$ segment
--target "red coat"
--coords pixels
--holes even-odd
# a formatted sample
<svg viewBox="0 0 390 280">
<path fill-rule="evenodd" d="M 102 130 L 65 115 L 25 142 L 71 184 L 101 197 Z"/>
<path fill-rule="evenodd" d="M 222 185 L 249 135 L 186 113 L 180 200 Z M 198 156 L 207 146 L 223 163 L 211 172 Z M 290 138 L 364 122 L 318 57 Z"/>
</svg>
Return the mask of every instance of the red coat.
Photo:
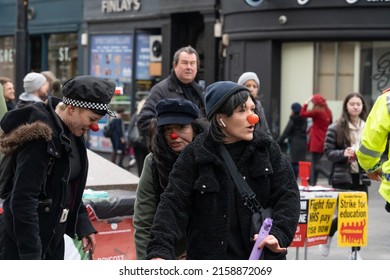
<svg viewBox="0 0 390 280">
<path fill-rule="evenodd" d="M 319 107 L 320 106 L 316 106 L 311 110 L 307 111 L 308 104 L 304 104 L 301 109 L 300 116 L 307 118 L 312 118 L 313 122 L 310 128 L 309 133 L 309 137 L 308 148 L 309 152 L 322 153 L 324 152 L 324 145 L 326 134 L 328 127 L 332 122 L 332 114 L 327 105 Z"/>
</svg>

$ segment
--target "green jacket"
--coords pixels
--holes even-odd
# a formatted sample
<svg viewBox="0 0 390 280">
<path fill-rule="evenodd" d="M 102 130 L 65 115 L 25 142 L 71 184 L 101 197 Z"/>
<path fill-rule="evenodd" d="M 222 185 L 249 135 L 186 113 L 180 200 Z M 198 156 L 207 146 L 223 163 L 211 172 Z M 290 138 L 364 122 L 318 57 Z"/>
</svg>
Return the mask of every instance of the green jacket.
<svg viewBox="0 0 390 280">
<path fill-rule="evenodd" d="M 153 180 L 151 168 L 153 155 L 150 152 L 146 157 L 144 162 L 144 166 L 142 172 L 138 185 L 136 194 L 136 198 L 134 208 L 133 223 L 135 231 L 134 236 L 135 243 L 136 247 L 136 253 L 137 259 L 142 260 L 146 259 L 146 249 L 148 244 L 150 240 L 150 231 L 153 221 L 157 206 L 155 191 L 153 184 Z"/>
<path fill-rule="evenodd" d="M 7 111 L 6 103 L 5 100 L 3 91 L 3 87 L 0 83 L 0 119 L 2 119 L 4 115 Z M 4 154 L 0 153 L 0 160 L 2 159 L 3 155 Z"/>
<path fill-rule="evenodd" d="M 145 157 L 144 165 L 137 189 L 133 218 L 133 225 L 135 230 L 134 237 L 136 248 L 136 254 L 138 260 L 146 260 L 146 249 L 150 239 L 150 231 L 157 208 L 157 200 L 156 189 L 154 185 L 152 169 L 153 155 L 154 154 L 150 153 Z M 175 253 L 177 258 L 181 259 L 185 256 L 186 244 L 184 240 L 183 240 L 176 243 Z"/>
</svg>

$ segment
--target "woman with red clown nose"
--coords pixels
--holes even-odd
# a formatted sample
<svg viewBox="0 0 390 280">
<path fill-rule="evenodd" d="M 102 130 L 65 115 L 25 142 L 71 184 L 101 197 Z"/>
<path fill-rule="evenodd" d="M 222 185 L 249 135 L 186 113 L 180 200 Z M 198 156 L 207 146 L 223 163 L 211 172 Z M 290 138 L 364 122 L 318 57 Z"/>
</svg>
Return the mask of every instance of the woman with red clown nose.
<svg viewBox="0 0 390 280">
<path fill-rule="evenodd" d="M 199 119 L 199 107 L 186 99 L 167 99 L 160 100 L 156 105 L 157 119 L 157 127 L 154 135 L 151 141 L 151 153 L 146 156 L 144 163 L 144 167 L 142 171 L 137 189 L 133 220 L 135 231 L 134 237 L 136 246 L 136 251 L 137 259 L 146 259 L 146 247 L 150 240 L 150 229 L 152 225 L 155 213 L 161 196 L 168 184 L 168 176 L 171 171 L 176 160 L 185 147 L 192 142 L 195 137 L 206 129 L 208 124 L 206 120 Z M 186 243 L 183 241 L 177 241 L 174 255 L 175 258 L 185 258 L 185 253 Z"/>
<path fill-rule="evenodd" d="M 7 112 L 1 120 L 0 139 L 0 151 L 4 156 L 1 166 L 0 178 L 7 192 L 0 192 L 0 198 L 4 198 L 0 244 L 0 259 L 15 260 L 53 260 L 64 259 L 64 235 L 81 240 L 83 251 L 93 255 L 96 245 L 96 231 L 89 218 L 87 210 L 81 200 L 86 184 L 88 172 L 88 159 L 84 136 L 89 130 L 98 131 L 98 120 L 107 114 L 115 116 L 108 108 L 115 90 L 115 81 L 89 76 L 77 76 L 66 81 L 62 86 L 63 99 L 50 96 L 46 103 L 40 102 Z"/>
<path fill-rule="evenodd" d="M 255 101 L 246 87 L 230 81 L 219 81 L 207 87 L 205 92 L 206 112 L 211 125 L 207 131 L 197 136 L 180 154 L 169 176 L 168 184 L 160 200 L 151 230 L 151 239 L 147 248 L 147 259 L 175 259 L 176 240 L 187 236 L 187 259 L 249 259 L 257 235 L 251 234 L 251 226 L 252 212 L 247 201 L 240 194 L 228 168 L 223 154 L 231 157 L 239 172 L 246 182 L 263 208 L 273 207 L 273 222 L 268 236 L 263 239 L 258 246 L 263 249 L 262 259 L 286 259 L 287 247 L 291 244 L 297 227 L 300 211 L 300 197 L 298 188 L 290 163 L 282 153 L 277 143 L 263 131 L 255 129 L 260 119 L 255 113 Z"/>
</svg>

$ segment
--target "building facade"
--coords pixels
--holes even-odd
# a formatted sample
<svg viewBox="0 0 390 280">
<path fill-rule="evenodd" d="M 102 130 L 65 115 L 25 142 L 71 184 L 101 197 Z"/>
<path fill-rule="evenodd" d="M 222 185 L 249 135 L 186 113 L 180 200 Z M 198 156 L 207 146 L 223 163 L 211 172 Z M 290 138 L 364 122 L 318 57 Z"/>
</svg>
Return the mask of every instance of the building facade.
<svg viewBox="0 0 390 280">
<path fill-rule="evenodd" d="M 27 45 L 28 54 L 27 64 L 26 68 L 28 72 L 33 71 L 38 72 L 50 70 L 62 81 L 79 74 L 83 73 L 82 55 L 81 46 L 79 40 L 83 17 L 83 2 L 78 0 L 30 0 L 28 3 L 28 17 L 26 29 L 28 34 L 27 39 L 24 43 Z M 15 63 L 17 54 L 16 51 L 16 42 L 15 35 L 19 26 L 17 25 L 18 11 L 17 1 L 11 0 L 0 0 L 0 76 L 5 76 L 10 78 L 15 81 L 22 79 L 26 73 L 19 73 L 16 77 Z M 17 96 L 21 93 L 17 91 Z"/>
<path fill-rule="evenodd" d="M 313 93 L 321 93 L 328 101 L 335 119 L 340 117 L 343 98 L 351 92 L 359 92 L 363 94 L 367 102 L 371 105 L 379 94 L 390 85 L 390 16 L 390 0 L 288 0 L 245 0 L 239 1 L 227 0 L 221 1 L 223 18 L 224 79 L 236 80 L 243 71 L 255 71 L 261 80 L 262 101 L 272 133 L 277 136 L 287 122 L 291 111 L 289 106 L 294 102 L 304 103 Z"/>
<path fill-rule="evenodd" d="M 371 106 L 382 90 L 390 86 L 390 16 L 390 0 L 378 0 L 205 0 L 191 1 L 173 0 L 29 0 L 28 39 L 28 71 L 50 70 L 63 81 L 75 75 L 87 74 L 114 79 L 119 87 L 112 106 L 127 106 L 129 114 L 135 110 L 137 102 L 146 95 L 154 84 L 170 74 L 174 52 L 181 47 L 191 44 L 199 53 L 201 61 L 197 79 L 204 87 L 218 80 L 237 80 L 242 72 L 255 71 L 261 80 L 261 98 L 272 133 L 276 137 L 288 121 L 291 103 L 296 102 L 304 103 L 313 93 L 320 93 L 327 98 L 335 120 L 340 116 L 343 97 L 354 91 L 361 92 Z M 16 0 L 0 0 L 0 75 L 15 78 L 15 65 Z"/>
</svg>

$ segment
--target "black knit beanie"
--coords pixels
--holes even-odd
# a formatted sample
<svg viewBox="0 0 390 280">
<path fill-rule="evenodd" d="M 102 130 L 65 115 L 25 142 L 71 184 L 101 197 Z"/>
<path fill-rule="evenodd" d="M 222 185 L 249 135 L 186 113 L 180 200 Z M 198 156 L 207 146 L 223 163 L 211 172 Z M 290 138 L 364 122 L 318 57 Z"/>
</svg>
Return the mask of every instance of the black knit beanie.
<svg viewBox="0 0 390 280">
<path fill-rule="evenodd" d="M 241 91 L 249 91 L 248 87 L 243 86 L 231 81 L 220 81 L 212 84 L 207 87 L 205 91 L 206 115 L 208 120 L 211 120 L 212 117 L 221 105 L 226 101 L 234 94 Z"/>
</svg>

